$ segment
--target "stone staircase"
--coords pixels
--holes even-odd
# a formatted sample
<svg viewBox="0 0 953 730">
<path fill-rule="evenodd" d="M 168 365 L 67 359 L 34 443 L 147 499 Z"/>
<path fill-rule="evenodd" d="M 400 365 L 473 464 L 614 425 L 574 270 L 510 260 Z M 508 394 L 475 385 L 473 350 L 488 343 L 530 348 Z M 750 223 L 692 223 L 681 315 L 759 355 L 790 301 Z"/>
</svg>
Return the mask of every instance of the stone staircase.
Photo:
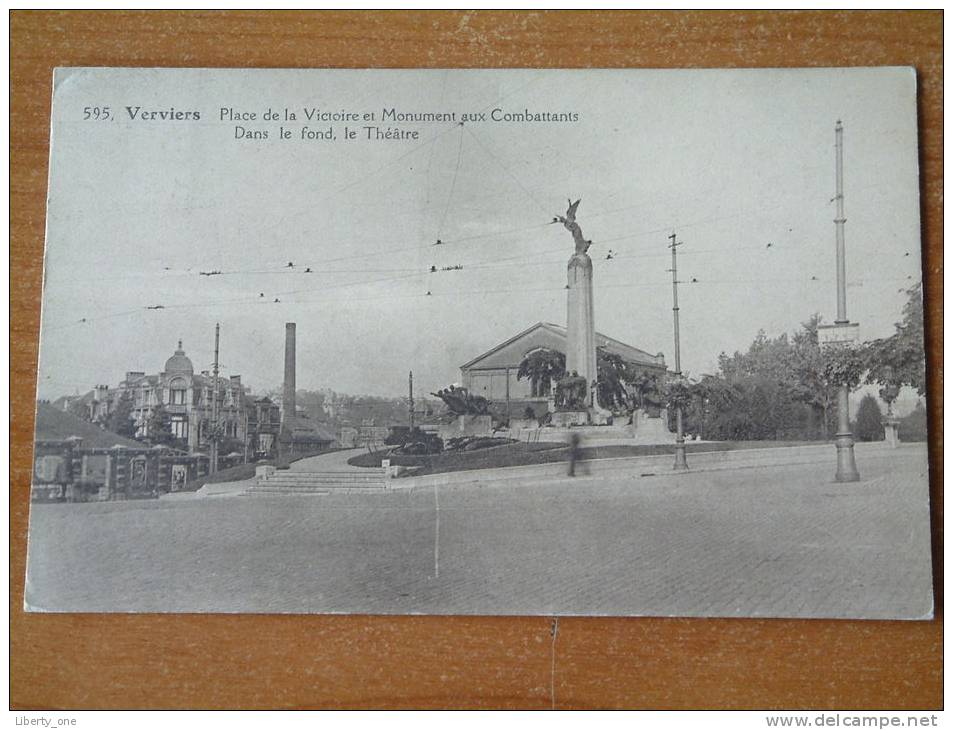
<svg viewBox="0 0 953 730">
<path fill-rule="evenodd" d="M 244 496 L 284 494 L 288 495 L 317 495 L 335 493 L 366 493 L 381 492 L 387 490 L 387 479 L 384 468 L 367 468 L 360 471 L 337 472 L 278 470 L 266 477 L 259 477 L 254 485 L 245 491 Z"/>
</svg>

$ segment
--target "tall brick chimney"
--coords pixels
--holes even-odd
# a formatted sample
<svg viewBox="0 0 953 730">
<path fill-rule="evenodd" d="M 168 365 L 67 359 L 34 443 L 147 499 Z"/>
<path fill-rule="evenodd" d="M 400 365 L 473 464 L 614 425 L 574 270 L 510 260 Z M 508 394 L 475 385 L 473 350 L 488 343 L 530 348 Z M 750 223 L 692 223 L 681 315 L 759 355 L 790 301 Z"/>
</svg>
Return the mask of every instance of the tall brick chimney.
<svg viewBox="0 0 953 730">
<path fill-rule="evenodd" d="M 281 431 L 292 430 L 296 409 L 295 397 L 296 385 L 296 324 L 290 321 L 286 326 L 284 373 L 282 405 L 282 418 Z"/>
</svg>

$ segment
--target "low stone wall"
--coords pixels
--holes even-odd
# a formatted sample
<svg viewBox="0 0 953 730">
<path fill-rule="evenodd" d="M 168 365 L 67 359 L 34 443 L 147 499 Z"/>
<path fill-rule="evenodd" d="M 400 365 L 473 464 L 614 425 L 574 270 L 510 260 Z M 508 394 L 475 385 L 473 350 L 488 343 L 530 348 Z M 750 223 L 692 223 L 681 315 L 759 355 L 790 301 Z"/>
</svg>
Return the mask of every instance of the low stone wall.
<svg viewBox="0 0 953 730">
<path fill-rule="evenodd" d="M 36 440 L 34 447 L 34 471 L 31 488 L 31 500 L 36 501 L 96 501 L 155 498 L 162 494 L 182 490 L 188 483 L 206 475 L 208 468 L 208 458 L 203 455 L 189 455 L 164 447 L 127 448 L 119 445 L 111 448 L 82 448 L 80 439 Z"/>
<path fill-rule="evenodd" d="M 563 428 L 573 426 L 584 426 L 589 424 L 589 415 L 588 411 L 582 410 L 577 411 L 558 411 L 553 413 L 551 417 L 551 422 L 554 427 L 559 428 Z"/>
<path fill-rule="evenodd" d="M 773 447 L 689 453 L 687 457 L 690 471 L 699 472 L 728 469 L 805 464 L 815 464 L 825 459 L 831 460 L 832 468 L 836 458 L 832 443 L 802 446 Z M 505 483 L 510 481 L 567 478 L 567 462 L 553 462 L 544 464 L 452 472 L 404 478 L 394 484 L 395 488 L 412 488 L 451 485 Z M 637 478 L 643 475 L 665 475 L 674 474 L 672 467 L 674 457 L 671 453 L 662 455 L 582 460 L 587 475 L 618 475 L 621 471 Z M 882 442 L 868 444 L 858 444 L 854 447 L 861 451 L 886 448 Z"/>
</svg>

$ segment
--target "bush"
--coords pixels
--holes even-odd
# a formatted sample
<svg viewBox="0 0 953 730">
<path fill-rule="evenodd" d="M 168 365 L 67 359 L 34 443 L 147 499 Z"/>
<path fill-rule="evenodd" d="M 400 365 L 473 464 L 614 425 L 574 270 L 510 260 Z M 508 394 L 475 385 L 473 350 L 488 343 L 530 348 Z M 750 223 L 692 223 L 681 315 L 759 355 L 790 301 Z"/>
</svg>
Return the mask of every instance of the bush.
<svg viewBox="0 0 953 730">
<path fill-rule="evenodd" d="M 393 446 L 401 446 L 407 443 L 411 434 L 411 430 L 409 426 L 390 426 L 387 437 L 383 441 L 384 445 Z"/>
<path fill-rule="evenodd" d="M 870 394 L 866 394 L 861 401 L 856 415 L 855 434 L 859 441 L 876 441 L 883 440 L 884 434 L 882 423 L 882 413 L 876 398 Z"/>
<path fill-rule="evenodd" d="M 459 437 L 448 440 L 445 447 L 447 451 L 473 451 L 502 445 L 515 442 L 512 438 L 471 436 L 468 437 Z"/>
<path fill-rule="evenodd" d="M 927 427 L 928 423 L 926 408 L 921 400 L 912 412 L 900 420 L 899 429 L 899 437 L 902 442 L 922 442 L 927 441 L 928 431 Z"/>
<path fill-rule="evenodd" d="M 442 452 L 444 447 L 442 439 L 435 434 L 416 429 L 408 434 L 403 444 L 394 449 L 393 453 L 402 454 L 419 455 L 436 454 Z"/>
</svg>

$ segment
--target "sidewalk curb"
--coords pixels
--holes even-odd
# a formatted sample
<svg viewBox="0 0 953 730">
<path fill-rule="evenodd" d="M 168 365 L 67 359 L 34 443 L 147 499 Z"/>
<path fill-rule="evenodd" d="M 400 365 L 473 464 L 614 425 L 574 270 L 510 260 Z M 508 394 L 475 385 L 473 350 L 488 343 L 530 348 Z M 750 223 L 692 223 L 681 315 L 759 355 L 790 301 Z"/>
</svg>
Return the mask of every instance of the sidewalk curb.
<svg viewBox="0 0 953 730">
<path fill-rule="evenodd" d="M 671 467 L 673 454 L 596 459 L 580 461 L 593 472 L 581 478 L 608 476 L 624 470 L 651 472 L 651 474 L 632 474 L 638 477 L 671 476 L 767 466 L 794 466 L 802 464 L 814 464 L 829 457 L 833 467 L 836 460 L 833 444 L 817 444 L 808 446 L 774 447 L 717 451 L 695 452 L 688 455 L 689 468 L 687 472 L 676 472 Z M 390 480 L 388 491 L 410 490 L 436 486 L 452 486 L 468 484 L 486 484 L 544 477 L 568 479 L 566 462 L 548 462 L 550 463 L 479 470 L 466 470 Z M 879 443 L 857 444 L 858 450 L 868 453 L 887 449 Z"/>
</svg>

